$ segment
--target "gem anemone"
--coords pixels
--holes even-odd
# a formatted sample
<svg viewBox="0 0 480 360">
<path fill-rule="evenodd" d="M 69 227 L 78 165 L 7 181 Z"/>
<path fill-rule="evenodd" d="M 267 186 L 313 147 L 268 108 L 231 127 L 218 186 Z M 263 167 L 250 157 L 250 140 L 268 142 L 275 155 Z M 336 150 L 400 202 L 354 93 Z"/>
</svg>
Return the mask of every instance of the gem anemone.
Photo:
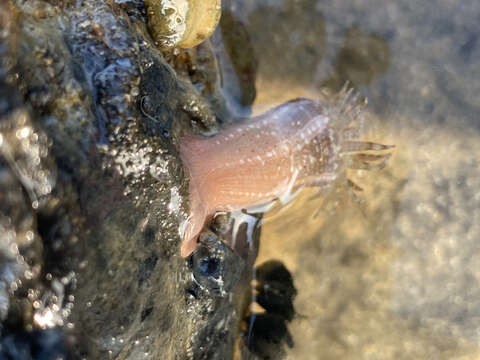
<svg viewBox="0 0 480 360">
<path fill-rule="evenodd" d="M 351 92 L 343 91 L 335 103 L 305 99 L 296 99 L 274 108 L 261 115 L 227 127 L 214 136 L 206 137 L 187 135 L 180 139 L 180 156 L 189 176 L 189 191 L 190 213 L 180 231 L 183 239 L 180 252 L 182 257 L 187 257 L 195 250 L 198 237 L 204 227 L 217 212 L 230 212 L 257 207 L 270 203 L 278 199 L 283 203 L 288 202 L 304 187 L 316 187 L 323 188 L 333 183 L 346 168 L 357 168 L 370 169 L 383 167 L 391 154 L 373 154 L 367 152 L 388 150 L 391 146 L 355 140 L 355 128 L 351 125 L 361 120 L 364 106 Z"/>
</svg>

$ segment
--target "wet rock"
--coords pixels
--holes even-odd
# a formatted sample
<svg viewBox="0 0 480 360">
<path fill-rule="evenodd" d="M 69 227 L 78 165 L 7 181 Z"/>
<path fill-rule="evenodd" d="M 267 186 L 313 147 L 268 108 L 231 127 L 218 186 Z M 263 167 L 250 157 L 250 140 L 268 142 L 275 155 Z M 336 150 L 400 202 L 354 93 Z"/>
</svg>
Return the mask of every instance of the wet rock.
<svg viewBox="0 0 480 360">
<path fill-rule="evenodd" d="M 244 267 L 244 262 L 236 260 L 236 254 L 226 244 L 219 240 L 215 234 L 211 233 L 203 233 L 200 239 L 200 243 L 195 251 L 192 255 L 190 264 L 195 282 L 211 291 L 216 295 L 221 296 L 226 296 L 236 286 Z"/>
<path fill-rule="evenodd" d="M 18 1 L 0 4 L 1 28 L 0 69 L 0 339 L 5 356 L 40 358 L 51 356 L 98 359 L 112 357 L 125 359 L 152 358 L 210 358 L 213 353 L 219 359 L 231 357 L 244 302 L 243 294 L 248 287 L 249 273 L 241 272 L 253 263 L 255 252 L 240 256 L 218 242 L 205 244 L 203 253 L 190 261 L 179 258 L 179 224 L 186 219 L 188 182 L 176 149 L 177 138 L 187 131 L 210 131 L 218 126 L 217 120 L 231 121 L 228 109 L 221 106 L 221 93 L 215 85 L 207 97 L 195 87 L 189 75 L 179 76 L 152 42 L 146 30 L 144 9 L 141 2 L 131 1 Z M 218 267 L 209 267 L 210 260 Z"/>
<path fill-rule="evenodd" d="M 60 329 L 49 329 L 41 331 L 25 332 L 20 332 L 13 335 L 8 335 L 3 338 L 0 344 L 0 358 L 4 359 L 27 360 L 49 360 L 62 359 L 66 357 L 65 344 L 63 334 Z"/>
</svg>

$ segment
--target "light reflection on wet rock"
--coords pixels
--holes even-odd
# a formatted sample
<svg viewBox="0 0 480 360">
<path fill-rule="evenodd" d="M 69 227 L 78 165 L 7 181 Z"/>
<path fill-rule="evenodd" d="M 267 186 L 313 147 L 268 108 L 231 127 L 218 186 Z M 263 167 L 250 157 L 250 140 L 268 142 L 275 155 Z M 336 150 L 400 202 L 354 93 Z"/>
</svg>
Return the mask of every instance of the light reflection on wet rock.
<svg viewBox="0 0 480 360">
<path fill-rule="evenodd" d="M 45 227 L 40 218 L 54 210 L 58 201 L 51 194 L 56 187 L 56 169 L 50 151 L 50 145 L 46 135 L 35 126 L 30 115 L 26 110 L 18 108 L 11 102 L 12 110 L 0 115 L 0 136 L 3 140 L 0 149 L 0 246 L 0 318 L 3 322 L 0 351 L 2 356 L 12 356 L 18 359 L 27 359 L 44 351 L 46 355 L 54 352 L 48 343 L 57 342 L 57 355 L 63 354 L 63 336 L 60 331 L 45 333 L 40 330 L 60 326 L 69 326 L 68 320 L 73 304 L 73 297 L 71 293 L 75 285 L 75 274 L 60 269 L 62 260 L 54 265 L 50 263 L 53 254 L 59 255 L 61 244 L 52 244 L 56 248 L 49 248 L 48 243 L 41 242 Z M 27 332 L 35 329 L 39 335 L 38 344 Z M 70 233 L 67 229 L 63 240 L 67 239 Z"/>
<path fill-rule="evenodd" d="M 6 115 L 0 125 L 0 153 L 23 186 L 23 188 L 28 194 L 32 203 L 32 207 L 36 209 L 40 206 L 39 201 L 50 193 L 55 185 L 56 177 L 56 170 L 49 155 L 49 142 L 45 134 L 36 130 L 33 126 L 28 113 L 24 110 L 17 109 Z"/>
</svg>

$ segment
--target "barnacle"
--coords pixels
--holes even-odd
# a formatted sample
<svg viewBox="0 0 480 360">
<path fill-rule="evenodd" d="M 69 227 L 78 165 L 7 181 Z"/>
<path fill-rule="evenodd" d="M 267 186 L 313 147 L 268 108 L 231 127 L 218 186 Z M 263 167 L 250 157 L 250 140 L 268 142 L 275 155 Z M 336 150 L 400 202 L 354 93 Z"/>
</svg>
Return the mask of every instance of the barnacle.
<svg viewBox="0 0 480 360">
<path fill-rule="evenodd" d="M 221 0 L 145 0 L 148 18 L 148 25 L 153 38 L 157 45 L 164 48 L 170 48 L 176 46 L 183 48 L 189 48 L 197 45 L 209 37 L 215 29 L 219 21 L 221 13 Z"/>
</svg>

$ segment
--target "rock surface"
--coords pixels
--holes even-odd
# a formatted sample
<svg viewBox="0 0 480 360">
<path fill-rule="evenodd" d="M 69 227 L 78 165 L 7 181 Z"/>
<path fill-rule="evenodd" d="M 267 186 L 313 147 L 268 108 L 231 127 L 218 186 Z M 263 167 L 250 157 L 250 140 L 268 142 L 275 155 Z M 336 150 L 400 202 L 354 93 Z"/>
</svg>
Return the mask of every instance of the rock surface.
<svg viewBox="0 0 480 360">
<path fill-rule="evenodd" d="M 244 308 L 250 272 L 241 272 L 252 267 L 255 251 L 238 256 L 223 245 L 214 232 L 193 261 L 179 258 L 179 226 L 186 216 L 188 184 L 176 148 L 177 138 L 187 131 L 211 131 L 220 122 L 227 123 L 232 119 L 218 87 L 218 71 L 212 50 L 192 50 L 185 55 L 163 54 L 154 46 L 146 28 L 143 3 L 136 1 L 18 1 L 1 2 L 0 7 L 0 189 L 0 358 L 30 359 L 79 358 L 157 359 L 162 358 L 226 359 L 231 356 Z"/>
</svg>

